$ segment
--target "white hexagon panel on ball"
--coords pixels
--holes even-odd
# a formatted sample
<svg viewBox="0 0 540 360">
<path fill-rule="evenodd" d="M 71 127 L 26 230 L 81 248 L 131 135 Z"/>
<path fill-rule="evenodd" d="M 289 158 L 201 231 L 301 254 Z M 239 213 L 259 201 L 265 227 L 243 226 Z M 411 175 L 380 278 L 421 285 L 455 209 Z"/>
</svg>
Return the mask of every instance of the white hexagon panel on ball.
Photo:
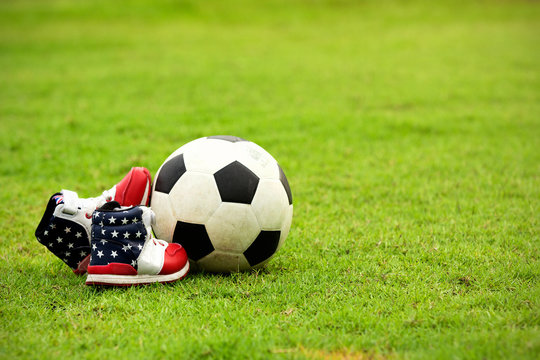
<svg viewBox="0 0 540 360">
<path fill-rule="evenodd" d="M 170 199 L 176 219 L 187 222 L 194 223 L 204 224 L 219 207 L 222 203 L 215 181 L 212 175 L 197 172 L 187 171 L 177 182 L 169 193 Z"/>
</svg>

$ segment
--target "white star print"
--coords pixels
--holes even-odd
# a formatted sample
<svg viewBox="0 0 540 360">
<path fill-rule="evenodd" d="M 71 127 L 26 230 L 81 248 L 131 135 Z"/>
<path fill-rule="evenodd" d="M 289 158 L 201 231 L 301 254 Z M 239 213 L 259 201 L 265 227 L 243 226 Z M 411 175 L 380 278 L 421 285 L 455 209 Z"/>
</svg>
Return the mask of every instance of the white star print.
<svg viewBox="0 0 540 360">
<path fill-rule="evenodd" d="M 69 257 L 70 256 L 70 252 L 65 252 L 65 256 Z"/>
<path fill-rule="evenodd" d="M 60 237 L 58 237 L 57 240 L 58 243 L 61 243 L 62 242 L 62 238 Z"/>
<path fill-rule="evenodd" d="M 141 238 L 139 237 L 143 234 L 139 231 L 135 234 L 137 238 Z"/>
<path fill-rule="evenodd" d="M 135 267 L 137 263 L 136 260 L 132 260 L 131 264 L 134 268 Z"/>
<path fill-rule="evenodd" d="M 86 255 L 86 252 L 82 251 L 81 250 L 80 255 L 82 257 Z"/>
<path fill-rule="evenodd" d="M 51 229 L 55 229 L 56 228 L 56 224 L 52 224 L 50 225 Z"/>
<path fill-rule="evenodd" d="M 122 248 L 122 249 L 125 253 L 129 248 L 127 245 L 123 245 Z"/>
<path fill-rule="evenodd" d="M 82 237 L 82 233 L 81 232 L 77 232 L 75 236 L 78 238 L 81 238 Z"/>
<path fill-rule="evenodd" d="M 128 249 L 131 250 L 132 246 L 129 244 L 127 244 Z"/>
<path fill-rule="evenodd" d="M 92 249 L 94 250 L 98 249 L 97 248 L 96 244 L 92 244 Z"/>
<path fill-rule="evenodd" d="M 137 223 L 138 222 L 138 218 L 135 217 L 132 221 L 133 223 Z"/>
<path fill-rule="evenodd" d="M 103 238 L 100 242 L 104 245 L 105 245 L 107 241 L 104 239 Z"/>
<path fill-rule="evenodd" d="M 128 222 L 127 217 L 126 219 L 125 217 L 121 220 L 123 225 L 127 224 Z"/>
<path fill-rule="evenodd" d="M 112 251 L 111 254 L 112 257 L 114 258 L 118 256 L 117 253 L 117 251 Z"/>
<path fill-rule="evenodd" d="M 139 250 L 142 250 L 143 246 L 140 244 L 137 245 L 137 246 Z"/>
<path fill-rule="evenodd" d="M 102 229 L 102 235 L 105 235 L 105 231 L 106 233 L 105 229 Z"/>
<path fill-rule="evenodd" d="M 98 217 L 100 213 L 97 211 L 94 212 L 94 217 Z"/>
<path fill-rule="evenodd" d="M 69 247 L 70 249 L 73 248 L 73 243 L 69 243 L 68 245 L 68 249 Z"/>
<path fill-rule="evenodd" d="M 53 247 L 53 243 L 51 243 L 53 242 L 49 243 L 49 247 Z"/>
<path fill-rule="evenodd" d="M 125 239 L 129 238 L 129 234 L 130 236 L 129 232 L 126 231 L 123 235 L 124 235 L 124 239 Z"/>
<path fill-rule="evenodd" d="M 104 225 L 102 220 L 99 224 L 102 228 Z"/>
<path fill-rule="evenodd" d="M 44 233 L 44 235 L 48 235 L 48 230 L 45 230 Z"/>
<path fill-rule="evenodd" d="M 98 251 L 97 256 L 101 258 L 103 256 L 103 252 L 102 251 Z"/>
<path fill-rule="evenodd" d="M 112 216 L 109 218 L 109 223 L 112 224 L 114 224 L 116 219 Z"/>
<path fill-rule="evenodd" d="M 71 229 L 72 228 L 66 227 L 64 231 L 66 232 L 64 233 L 70 233 Z"/>
<path fill-rule="evenodd" d="M 112 235 L 112 237 L 117 237 L 118 236 L 118 232 L 115 230 L 111 233 Z"/>
</svg>

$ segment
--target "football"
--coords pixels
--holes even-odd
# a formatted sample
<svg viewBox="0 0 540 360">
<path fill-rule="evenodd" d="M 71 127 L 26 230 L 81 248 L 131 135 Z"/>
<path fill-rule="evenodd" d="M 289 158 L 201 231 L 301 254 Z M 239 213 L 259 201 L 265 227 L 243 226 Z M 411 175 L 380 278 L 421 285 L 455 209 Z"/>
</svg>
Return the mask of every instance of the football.
<svg viewBox="0 0 540 360">
<path fill-rule="evenodd" d="M 291 189 L 283 171 L 277 162 L 266 150 L 254 143 L 235 136 L 220 135 L 202 138 L 189 142 L 172 153 L 160 167 L 154 179 L 151 206 L 156 216 L 154 231 L 157 238 L 181 244 L 187 252 L 192 268 L 213 272 L 230 272 L 262 267 L 280 248 L 288 235 L 292 220 L 293 210 Z"/>
</svg>

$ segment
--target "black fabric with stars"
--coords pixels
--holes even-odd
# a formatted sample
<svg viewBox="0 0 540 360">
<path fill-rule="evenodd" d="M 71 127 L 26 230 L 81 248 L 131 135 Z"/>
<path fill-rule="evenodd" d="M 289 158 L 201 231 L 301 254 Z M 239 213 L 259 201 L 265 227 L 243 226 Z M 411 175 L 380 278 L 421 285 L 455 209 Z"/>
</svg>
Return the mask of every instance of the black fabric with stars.
<svg viewBox="0 0 540 360">
<path fill-rule="evenodd" d="M 37 240 L 68 265 L 73 270 L 77 269 L 79 263 L 90 254 L 90 240 L 89 235 L 84 227 L 80 224 L 70 220 L 57 217 L 53 215 L 55 208 L 63 203 L 63 198 L 61 193 L 56 193 L 50 198 L 45 212 L 35 232 Z"/>
<path fill-rule="evenodd" d="M 101 208 L 94 211 L 92 222 L 91 253 L 90 266 L 101 265 L 107 265 L 111 263 L 122 263 L 131 265 L 137 270 L 137 260 L 146 240 L 147 232 L 142 220 L 143 210 L 139 207 L 132 207 L 132 208 L 117 210 L 110 210 L 106 208 Z M 110 206 L 116 202 L 111 202 L 105 206 Z"/>
</svg>

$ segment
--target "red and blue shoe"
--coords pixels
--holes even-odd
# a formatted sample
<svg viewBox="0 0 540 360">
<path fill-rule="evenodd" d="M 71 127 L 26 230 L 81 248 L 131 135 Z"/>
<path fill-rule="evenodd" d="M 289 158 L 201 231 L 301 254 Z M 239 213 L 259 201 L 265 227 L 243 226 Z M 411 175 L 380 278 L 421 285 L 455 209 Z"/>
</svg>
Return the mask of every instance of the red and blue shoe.
<svg viewBox="0 0 540 360">
<path fill-rule="evenodd" d="M 183 278 L 189 272 L 189 264 L 186 252 L 180 244 L 166 242 L 153 237 L 151 226 L 154 221 L 154 213 L 150 208 L 143 206 L 127 208 L 121 207 L 117 202 L 111 202 L 94 212 L 92 222 L 91 249 L 91 256 L 86 283 L 88 285 L 128 286 L 158 282 L 172 282 Z"/>
<path fill-rule="evenodd" d="M 90 258 L 90 246 L 92 215 L 95 209 L 111 201 L 115 201 L 126 206 L 141 205 L 148 205 L 151 191 L 151 177 L 149 172 L 146 168 L 134 167 L 121 181 L 110 189 L 103 192 L 100 196 L 93 198 L 79 198 L 76 192 L 66 190 L 53 194 L 50 198 L 43 216 L 35 232 L 37 240 L 63 261 L 77 274 L 85 274 Z"/>
</svg>

